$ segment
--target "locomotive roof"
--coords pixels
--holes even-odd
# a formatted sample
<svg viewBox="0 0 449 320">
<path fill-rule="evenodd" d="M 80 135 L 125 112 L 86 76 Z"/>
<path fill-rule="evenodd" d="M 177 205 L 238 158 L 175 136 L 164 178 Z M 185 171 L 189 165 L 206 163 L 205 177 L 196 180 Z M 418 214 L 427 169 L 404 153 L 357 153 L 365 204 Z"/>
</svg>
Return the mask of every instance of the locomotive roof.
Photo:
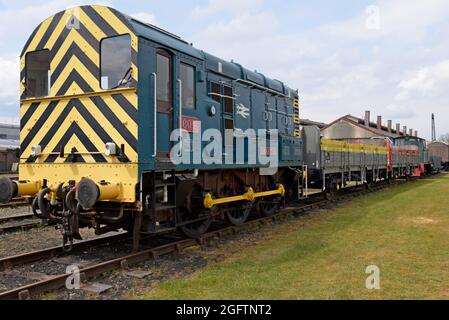
<svg viewBox="0 0 449 320">
<path fill-rule="evenodd" d="M 236 63 L 226 61 L 196 48 L 178 36 L 151 24 L 140 21 L 115 9 L 99 5 L 88 5 L 65 10 L 58 13 L 53 16 L 60 15 L 68 10 L 85 9 L 90 9 L 95 8 L 100 10 L 107 8 L 115 14 L 128 28 L 135 36 L 142 37 L 154 42 L 159 43 L 172 49 L 195 58 L 204 62 L 208 71 L 217 73 L 233 80 L 242 80 L 284 95 L 297 97 L 296 91 L 284 85 L 281 81 L 271 79 L 260 73 L 251 71 Z M 39 28 L 38 26 L 28 41 L 21 55 L 22 56 L 26 53 L 25 50 L 31 40 Z M 44 21 L 50 21 L 51 17 Z"/>
<path fill-rule="evenodd" d="M 271 79 L 260 73 L 251 71 L 234 62 L 229 62 L 210 54 L 196 48 L 178 36 L 151 24 L 140 21 L 130 16 L 124 15 L 130 22 L 136 35 L 158 42 L 178 51 L 182 52 L 198 59 L 205 61 L 206 67 L 208 70 L 216 73 L 220 73 L 227 77 L 235 80 L 240 79 L 249 81 L 261 86 L 263 86 L 283 94 L 296 91 L 284 85 L 281 81 Z M 219 69 L 219 64 L 221 64 L 221 73 Z"/>
</svg>

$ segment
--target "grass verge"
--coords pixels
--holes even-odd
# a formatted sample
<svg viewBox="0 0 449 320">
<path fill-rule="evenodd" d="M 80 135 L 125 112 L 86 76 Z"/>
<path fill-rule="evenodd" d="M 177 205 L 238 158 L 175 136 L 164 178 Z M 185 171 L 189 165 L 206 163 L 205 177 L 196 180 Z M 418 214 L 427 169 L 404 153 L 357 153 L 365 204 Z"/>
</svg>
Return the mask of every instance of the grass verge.
<svg viewBox="0 0 449 320">
<path fill-rule="evenodd" d="M 270 238 L 238 251 L 229 250 L 231 254 L 223 261 L 210 264 L 187 278 L 174 279 L 158 285 L 149 292 L 137 297 L 143 299 L 356 299 L 447 299 L 449 295 L 449 173 L 431 178 L 397 186 L 360 198 L 329 212 L 315 214 L 283 224 L 272 226 Z M 380 290 L 368 290 L 365 285 L 367 277 L 366 267 L 374 265 L 380 268 Z M 230 248 L 236 244 L 230 243 L 220 250 Z"/>
</svg>

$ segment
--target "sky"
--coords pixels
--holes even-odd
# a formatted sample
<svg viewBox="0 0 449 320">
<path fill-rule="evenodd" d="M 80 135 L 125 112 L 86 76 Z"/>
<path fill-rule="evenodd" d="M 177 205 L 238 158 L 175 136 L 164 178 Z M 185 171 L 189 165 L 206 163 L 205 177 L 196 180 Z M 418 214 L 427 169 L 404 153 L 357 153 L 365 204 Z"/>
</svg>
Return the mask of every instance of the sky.
<svg viewBox="0 0 449 320">
<path fill-rule="evenodd" d="M 449 133 L 449 7 L 446 0 L 411 1 L 407 0 L 314 0 L 177 0 L 132 0 L 99 0 L 96 4 L 105 4 L 143 21 L 152 23 L 180 36 L 198 48 L 227 60 L 233 60 L 252 70 L 256 70 L 284 82 L 291 87 L 299 89 L 301 100 L 301 116 L 315 121 L 330 122 L 346 114 L 363 117 L 365 110 L 370 110 L 374 121 L 378 115 L 382 115 L 384 123 L 391 120 L 419 131 L 420 137 L 431 138 L 431 113 L 436 113 L 437 135 Z M 90 3 L 74 0 L 8 1 L 0 0 L 0 117 L 1 122 L 18 122 L 19 103 L 18 99 L 19 75 L 18 56 L 27 39 L 36 26 L 46 18 L 66 8 Z"/>
</svg>

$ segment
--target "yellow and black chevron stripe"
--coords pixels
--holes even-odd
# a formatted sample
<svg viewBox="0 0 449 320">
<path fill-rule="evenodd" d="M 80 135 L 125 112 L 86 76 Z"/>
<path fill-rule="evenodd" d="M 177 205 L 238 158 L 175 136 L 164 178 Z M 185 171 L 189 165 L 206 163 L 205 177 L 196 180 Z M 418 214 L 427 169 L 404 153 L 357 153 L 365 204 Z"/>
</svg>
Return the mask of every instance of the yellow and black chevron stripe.
<svg viewBox="0 0 449 320">
<path fill-rule="evenodd" d="M 137 146 L 138 128 L 137 110 L 138 104 L 136 91 L 138 75 L 137 62 L 137 38 L 128 19 L 116 10 L 102 6 L 81 6 L 58 13 L 42 22 L 31 35 L 21 54 L 21 157 L 23 163 L 117 163 L 124 159 L 106 158 L 103 154 L 105 143 L 114 142 L 119 146 L 124 145 L 126 157 L 132 164 L 138 161 Z M 133 87 L 129 88 L 106 91 L 100 88 L 100 43 L 102 39 L 128 33 L 131 37 Z M 51 82 L 50 95 L 44 98 L 27 99 L 25 95 L 25 58 L 27 53 L 48 48 L 50 55 Z M 39 161 L 30 157 L 32 145 L 41 145 L 43 156 Z M 59 153 L 63 147 L 66 157 L 60 157 Z"/>
</svg>

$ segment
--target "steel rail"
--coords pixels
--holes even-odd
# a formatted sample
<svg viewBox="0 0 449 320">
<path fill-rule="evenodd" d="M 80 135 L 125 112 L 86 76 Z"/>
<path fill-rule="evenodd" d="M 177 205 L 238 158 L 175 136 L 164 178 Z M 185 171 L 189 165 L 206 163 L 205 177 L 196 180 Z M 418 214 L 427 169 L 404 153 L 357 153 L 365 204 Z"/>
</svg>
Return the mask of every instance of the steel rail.
<svg viewBox="0 0 449 320">
<path fill-rule="evenodd" d="M 4 271 L 12 268 L 21 264 L 30 263 L 41 260 L 41 259 L 58 257 L 56 256 L 60 255 L 65 254 L 61 246 L 55 246 L 55 247 L 39 250 L 31 252 L 3 258 L 0 258 L 0 271 Z M 78 252 L 94 246 L 102 245 L 117 241 L 121 241 L 125 240 L 130 239 L 130 235 L 126 233 L 121 233 L 121 234 L 98 238 L 91 240 L 87 240 L 75 243 L 74 243 L 72 252 Z"/>
<path fill-rule="evenodd" d="M 19 207 L 30 206 L 30 204 L 27 200 L 26 198 L 14 198 L 11 202 L 7 203 L 4 203 L 0 204 L 0 209 L 4 208 Z"/>
<path fill-rule="evenodd" d="M 21 214 L 11 215 L 2 217 L 1 215 L 0 218 L 0 224 L 6 223 L 8 222 L 20 220 L 29 219 L 33 218 L 35 216 L 31 213 L 23 213 Z"/>
<path fill-rule="evenodd" d="M 0 234 L 9 233 L 19 231 L 24 231 L 36 228 L 37 228 L 44 225 L 39 221 L 29 221 L 31 222 L 26 222 L 17 224 L 13 224 L 4 226 L 0 225 Z"/>
</svg>

